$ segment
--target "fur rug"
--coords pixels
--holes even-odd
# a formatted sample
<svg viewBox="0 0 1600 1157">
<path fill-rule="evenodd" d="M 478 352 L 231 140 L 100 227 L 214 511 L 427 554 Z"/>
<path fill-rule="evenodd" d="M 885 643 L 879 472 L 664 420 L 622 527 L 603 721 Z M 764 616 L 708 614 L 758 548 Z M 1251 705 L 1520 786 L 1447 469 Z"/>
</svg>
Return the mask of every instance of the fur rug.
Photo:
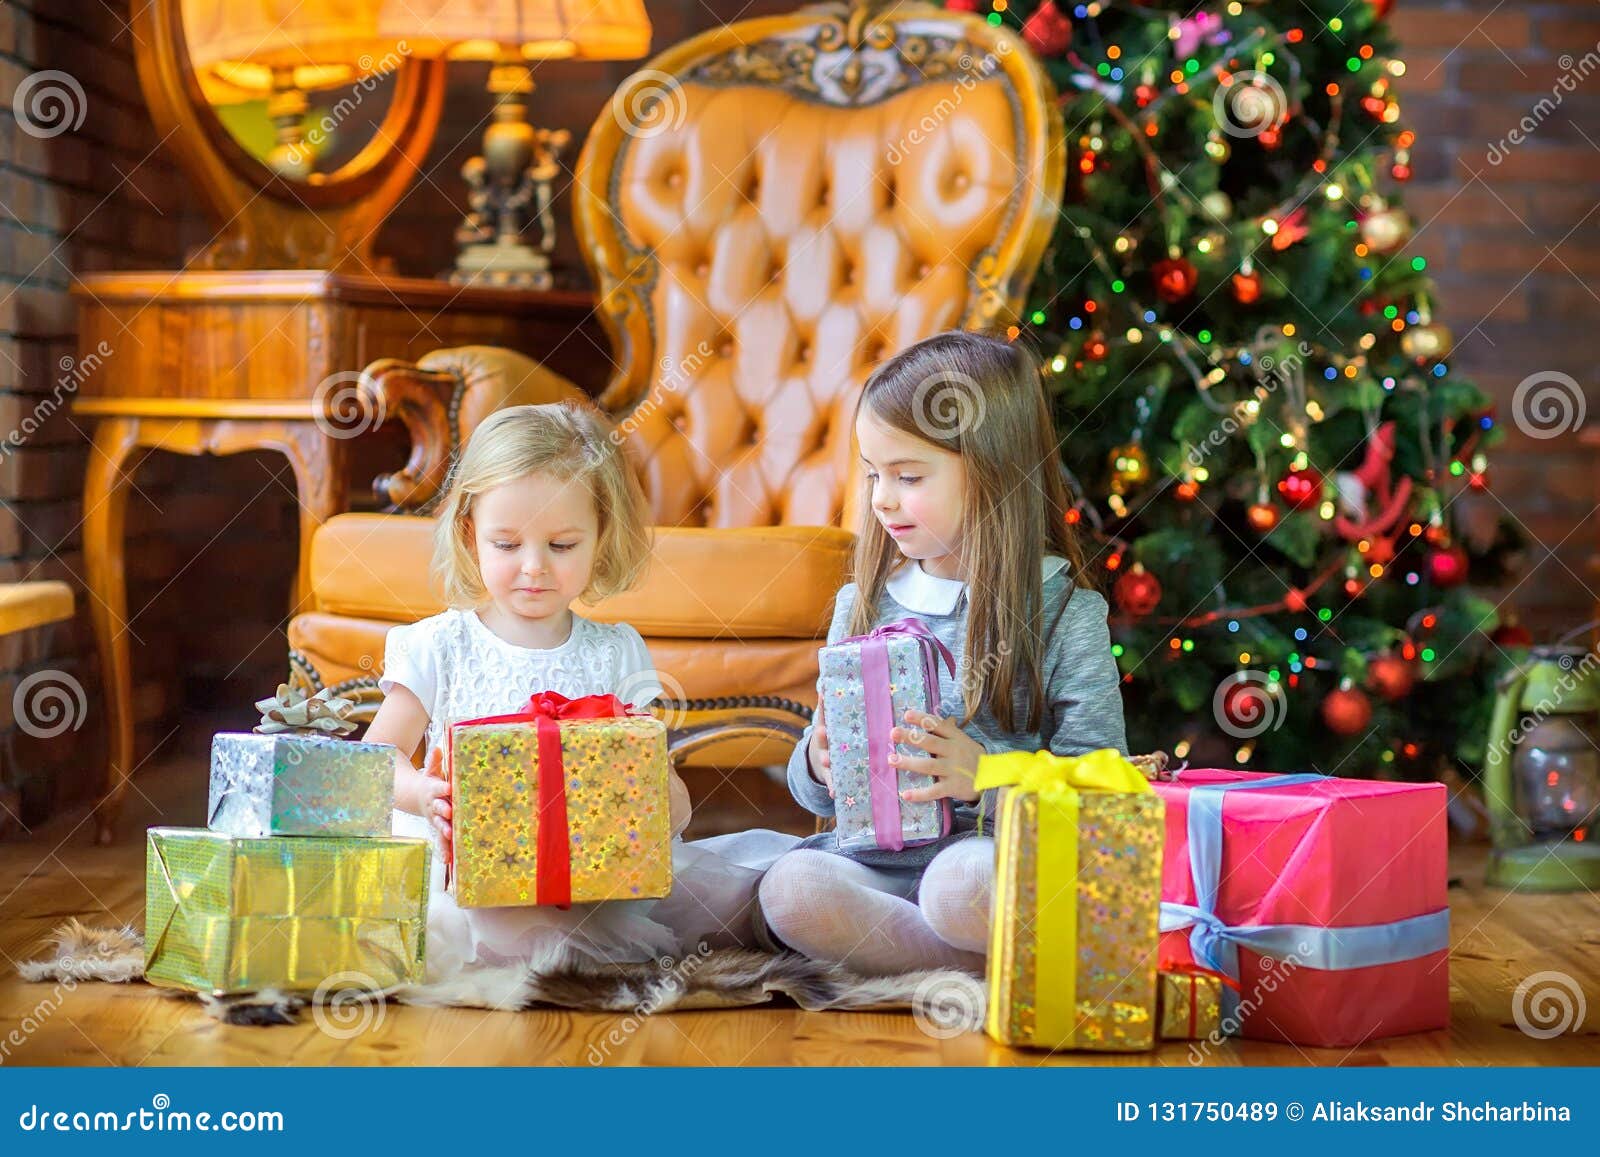
<svg viewBox="0 0 1600 1157">
<path fill-rule="evenodd" d="M 564 958 L 468 971 L 446 981 L 354 994 L 360 1000 L 380 998 L 410 1005 L 519 1011 L 540 1007 L 639 1013 L 760 1006 L 782 996 L 806 1011 L 909 1008 L 932 1032 L 957 1032 L 982 1028 L 986 993 L 982 982 L 965 973 L 946 970 L 920 971 L 892 977 L 866 977 L 792 953 L 773 954 L 739 949 L 716 949 L 684 957 L 637 964 L 601 965 Z M 17 965 L 25 981 L 95 981 L 124 983 L 143 980 L 144 950 L 142 934 L 133 928 L 94 929 L 72 919 L 49 934 L 50 956 Z M 163 995 L 186 1000 L 198 999 L 213 1018 L 234 1025 L 294 1024 L 307 1006 L 320 1001 L 332 1009 L 353 999 L 351 990 L 312 994 L 269 990 L 219 997 L 161 988 Z"/>
</svg>

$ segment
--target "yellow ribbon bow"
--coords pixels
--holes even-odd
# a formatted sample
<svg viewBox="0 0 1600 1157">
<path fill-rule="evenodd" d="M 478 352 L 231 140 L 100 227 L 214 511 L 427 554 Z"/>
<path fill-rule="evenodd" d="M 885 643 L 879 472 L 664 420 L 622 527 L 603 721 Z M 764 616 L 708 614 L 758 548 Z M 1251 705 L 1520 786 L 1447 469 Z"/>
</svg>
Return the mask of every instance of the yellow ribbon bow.
<svg viewBox="0 0 1600 1157">
<path fill-rule="evenodd" d="M 1069 1048 L 1075 1043 L 1076 1023 L 1078 828 L 1081 790 L 1143 794 L 1154 790 L 1136 766 L 1114 749 L 1107 748 L 1068 758 L 1045 751 L 981 755 L 974 783 L 976 790 L 1008 786 L 1039 796 L 1036 857 L 1037 906 L 1032 927 L 1035 940 L 1034 1045 Z M 997 910 L 991 926 L 990 968 L 998 969 L 1005 932 L 1003 914 Z M 996 1035 L 1007 1012 L 994 997 L 997 990 L 991 981 L 989 1008 L 991 1033 Z"/>
</svg>

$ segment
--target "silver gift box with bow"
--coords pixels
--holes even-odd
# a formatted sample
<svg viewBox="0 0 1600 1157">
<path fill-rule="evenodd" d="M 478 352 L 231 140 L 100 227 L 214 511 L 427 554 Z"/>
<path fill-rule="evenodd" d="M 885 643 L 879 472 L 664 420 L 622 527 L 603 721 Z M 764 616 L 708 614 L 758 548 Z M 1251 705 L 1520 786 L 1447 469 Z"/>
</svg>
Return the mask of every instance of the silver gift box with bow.
<svg viewBox="0 0 1600 1157">
<path fill-rule="evenodd" d="M 211 753 L 208 828 L 237 837 L 288 836 L 390 836 L 394 801 L 395 746 L 354 741 L 343 737 L 355 729 L 353 701 L 332 696 L 325 690 L 310 698 L 281 684 L 275 697 L 257 702 L 263 721 L 251 732 L 226 732 L 215 735 Z"/>
</svg>

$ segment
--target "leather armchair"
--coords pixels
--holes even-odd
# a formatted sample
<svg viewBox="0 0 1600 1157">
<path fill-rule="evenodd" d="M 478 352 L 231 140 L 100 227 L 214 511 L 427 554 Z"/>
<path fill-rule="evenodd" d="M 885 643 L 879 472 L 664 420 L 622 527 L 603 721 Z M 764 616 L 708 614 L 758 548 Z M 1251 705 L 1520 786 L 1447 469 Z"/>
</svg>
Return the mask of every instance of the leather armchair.
<svg viewBox="0 0 1600 1157">
<path fill-rule="evenodd" d="M 889 6 L 829 3 L 721 27 L 671 47 L 622 84 L 591 130 L 574 171 L 575 224 L 618 364 L 597 403 L 612 416 L 643 482 L 657 525 L 655 558 L 642 586 L 582 613 L 632 622 L 645 636 L 673 702 L 663 707 L 680 761 L 719 767 L 783 762 L 815 704 L 816 650 L 827 628 L 834 591 L 845 581 L 858 489 L 850 418 L 863 381 L 878 362 L 922 338 L 952 327 L 987 328 L 1014 324 L 1058 214 L 1066 164 L 1059 110 L 1045 72 L 1016 36 L 977 17 L 915 2 Z M 407 425 L 413 448 L 405 468 L 376 482 L 394 514 L 336 516 L 310 544 L 315 609 L 290 623 L 292 679 L 310 691 L 330 684 L 374 709 L 386 630 L 443 609 L 428 583 L 430 517 L 453 456 L 481 418 L 499 406 L 583 395 L 560 376 L 513 352 L 477 347 L 436 352 L 415 364 L 377 361 L 362 376 L 371 404 Z"/>
</svg>

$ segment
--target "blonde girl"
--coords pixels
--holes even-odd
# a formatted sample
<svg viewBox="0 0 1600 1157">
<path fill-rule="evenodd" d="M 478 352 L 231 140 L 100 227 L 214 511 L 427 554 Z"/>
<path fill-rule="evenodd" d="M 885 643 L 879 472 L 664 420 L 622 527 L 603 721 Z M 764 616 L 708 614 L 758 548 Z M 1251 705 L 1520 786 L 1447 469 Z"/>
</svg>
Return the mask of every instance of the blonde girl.
<svg viewBox="0 0 1600 1157">
<path fill-rule="evenodd" d="M 611 693 L 642 708 L 661 694 L 661 686 L 644 641 L 632 626 L 591 621 L 570 609 L 576 600 L 591 602 L 625 590 L 638 579 L 649 557 L 650 539 L 644 498 L 602 415 L 581 403 L 501 408 L 478 425 L 455 466 L 437 519 L 433 570 L 449 608 L 437 615 L 389 631 L 380 686 L 386 697 L 366 737 L 408 753 L 425 748 L 424 768 L 397 759 L 394 833 L 436 839 L 427 941 L 429 977 L 436 978 L 471 966 L 563 962 L 577 956 L 605 961 L 636 960 L 693 949 L 700 940 L 737 945 L 748 941 L 757 873 L 677 839 L 690 819 L 689 795 L 676 773 L 670 775 L 670 808 L 674 847 L 674 890 L 669 899 L 575 904 L 568 910 L 531 907 L 462 910 L 443 889 L 443 857 L 453 836 L 451 807 L 442 770 L 442 746 L 451 720 L 515 711 L 534 694 L 552 690 L 568 697 Z"/>
<path fill-rule="evenodd" d="M 1118 673 L 1110 651 L 1106 600 L 1086 583 L 1082 551 L 1065 516 L 1068 505 L 1051 418 L 1036 359 L 1026 347 L 994 336 L 953 330 L 915 344 L 877 368 L 863 389 L 854 421 L 864 485 L 852 581 L 838 592 L 828 642 L 910 616 L 922 620 L 956 655 L 956 677 L 940 669 L 942 702 L 959 707 L 949 718 L 907 712 L 890 738 L 913 745 L 918 755 L 890 755 L 897 767 L 933 776 L 933 786 L 901 793 L 910 802 L 946 798 L 954 805 L 951 833 L 939 842 L 903 849 L 842 853 L 832 831 L 812 837 L 774 863 L 759 889 L 766 930 L 778 942 L 811 956 L 879 975 L 939 965 L 982 971 L 993 885 L 994 839 L 979 832 L 980 796 L 972 787 L 978 757 L 985 752 L 1049 749 L 1061 755 L 1126 746 Z M 824 712 L 820 707 L 788 763 L 788 785 L 799 804 L 824 817 L 834 813 Z M 994 799 L 981 801 L 992 818 Z"/>
</svg>

